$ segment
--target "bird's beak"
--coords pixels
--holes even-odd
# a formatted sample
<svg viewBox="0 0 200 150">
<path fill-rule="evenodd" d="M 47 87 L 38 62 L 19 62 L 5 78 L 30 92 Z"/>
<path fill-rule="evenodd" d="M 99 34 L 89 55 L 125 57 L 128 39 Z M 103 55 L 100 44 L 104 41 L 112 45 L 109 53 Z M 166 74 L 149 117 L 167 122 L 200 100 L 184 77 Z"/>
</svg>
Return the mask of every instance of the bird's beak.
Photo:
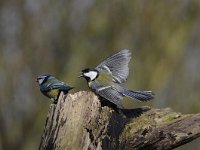
<svg viewBox="0 0 200 150">
<path fill-rule="evenodd" d="M 38 82 L 38 79 L 36 77 L 35 81 Z"/>
<path fill-rule="evenodd" d="M 80 72 L 80 75 L 77 77 L 80 77 L 78 78 L 83 77 L 83 72 Z"/>
</svg>

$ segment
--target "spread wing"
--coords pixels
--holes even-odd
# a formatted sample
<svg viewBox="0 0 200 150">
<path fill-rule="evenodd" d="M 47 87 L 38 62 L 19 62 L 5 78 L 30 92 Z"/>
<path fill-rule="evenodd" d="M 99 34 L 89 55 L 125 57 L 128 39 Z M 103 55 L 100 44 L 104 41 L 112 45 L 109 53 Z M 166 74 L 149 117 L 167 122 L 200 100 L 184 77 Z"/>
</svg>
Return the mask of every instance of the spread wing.
<svg viewBox="0 0 200 150">
<path fill-rule="evenodd" d="M 91 88 L 95 91 L 95 93 L 111 102 L 115 104 L 115 106 L 116 104 L 118 108 L 123 108 L 122 103 L 121 104 L 123 97 L 123 95 L 114 89 L 113 90 L 112 86 L 101 86 L 94 83 L 93 84 Z"/>
<path fill-rule="evenodd" d="M 125 50 L 121 50 L 121 51 L 111 56 L 106 59 L 95 68 L 99 71 L 103 70 L 109 72 L 111 74 L 112 74 L 114 81 L 118 83 L 124 83 L 127 79 L 129 72 L 128 64 L 131 58 L 131 54 L 128 49 L 127 51 L 125 48 Z"/>
</svg>

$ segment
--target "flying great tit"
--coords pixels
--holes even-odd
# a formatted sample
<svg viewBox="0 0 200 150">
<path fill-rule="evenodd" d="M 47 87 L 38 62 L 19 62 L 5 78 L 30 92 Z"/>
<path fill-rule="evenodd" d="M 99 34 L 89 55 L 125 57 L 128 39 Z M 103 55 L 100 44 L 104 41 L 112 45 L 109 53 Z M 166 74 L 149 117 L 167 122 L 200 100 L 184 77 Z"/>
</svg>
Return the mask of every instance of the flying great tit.
<svg viewBox="0 0 200 150">
<path fill-rule="evenodd" d="M 121 86 L 121 84 L 125 82 L 127 79 L 129 72 L 128 64 L 131 58 L 131 54 L 128 49 L 127 51 L 126 49 L 120 51 L 109 57 L 99 64 L 96 68 L 92 69 L 86 69 L 82 70 L 80 76 L 78 77 L 84 77 L 87 81 L 89 88 L 98 95 L 109 101 L 114 104 L 119 108 L 121 109 L 125 109 L 122 104 L 122 100 L 124 96 L 139 100 L 140 101 L 146 101 L 150 100 L 154 98 L 154 95 L 152 91 L 138 91 L 128 90 L 128 89 Z"/>
<path fill-rule="evenodd" d="M 44 95 L 48 97 L 52 100 L 53 100 L 53 103 L 56 104 L 58 100 L 60 92 L 63 91 L 65 95 L 66 94 L 67 94 L 69 90 L 73 89 L 74 88 L 67 85 L 63 82 L 60 81 L 53 76 L 46 74 L 42 74 L 37 77 L 36 82 L 38 82 L 40 89 L 40 90 Z"/>
</svg>

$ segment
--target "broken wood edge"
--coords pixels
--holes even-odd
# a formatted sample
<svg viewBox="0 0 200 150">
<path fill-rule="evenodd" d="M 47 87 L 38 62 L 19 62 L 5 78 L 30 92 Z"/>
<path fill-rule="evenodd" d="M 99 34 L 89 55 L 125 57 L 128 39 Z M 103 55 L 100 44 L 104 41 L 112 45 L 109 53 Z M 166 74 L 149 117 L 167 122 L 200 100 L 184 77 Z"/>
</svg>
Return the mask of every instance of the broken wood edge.
<svg viewBox="0 0 200 150">
<path fill-rule="evenodd" d="M 106 106 L 102 107 L 96 95 L 91 92 L 81 91 L 76 93 L 65 95 L 61 92 L 57 105 L 51 104 L 47 117 L 44 130 L 39 149 L 46 149 L 51 148 L 56 149 L 78 147 L 82 149 L 144 149 L 148 148 L 153 149 L 170 149 L 178 147 L 191 141 L 199 137 L 200 135 L 200 114 L 190 114 L 184 115 L 174 111 L 169 108 L 159 109 L 154 109 L 146 106 L 130 110 L 123 110 L 127 117 L 126 119 L 120 114 L 114 111 L 113 109 Z M 70 138 L 65 133 L 70 133 L 73 140 L 69 142 Z M 78 125 L 78 129 L 74 126 L 70 126 L 70 122 Z M 73 130 L 79 133 L 81 134 L 74 134 Z M 77 112 L 81 117 L 75 115 Z M 74 118 L 70 116 L 74 114 Z M 78 118 L 77 120 L 72 120 Z"/>
</svg>

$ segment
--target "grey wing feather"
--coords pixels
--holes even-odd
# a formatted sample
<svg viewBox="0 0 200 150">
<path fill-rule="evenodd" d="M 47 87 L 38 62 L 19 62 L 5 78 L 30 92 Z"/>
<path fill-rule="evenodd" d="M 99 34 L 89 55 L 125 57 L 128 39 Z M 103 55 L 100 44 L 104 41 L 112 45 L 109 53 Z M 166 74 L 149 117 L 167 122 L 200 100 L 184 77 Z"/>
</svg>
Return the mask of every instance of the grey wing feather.
<svg viewBox="0 0 200 150">
<path fill-rule="evenodd" d="M 72 89 L 72 87 L 65 85 L 64 82 L 55 82 L 57 83 L 53 83 L 46 86 L 42 86 L 41 89 L 41 91 L 46 92 L 48 92 L 53 89 L 59 89 L 63 91 L 67 91 L 71 89 Z"/>
<path fill-rule="evenodd" d="M 49 92 L 50 90 L 55 89 L 61 88 L 64 84 L 63 82 L 56 82 L 58 83 L 53 83 L 43 86 L 41 86 L 41 91 L 45 92 Z"/>
<path fill-rule="evenodd" d="M 127 96 L 131 98 L 136 99 L 140 101 L 147 101 L 153 99 L 155 94 L 151 91 L 137 91 L 129 90 L 117 84 L 115 84 L 115 87 L 117 90 L 118 91 L 124 95 L 125 96 Z"/>
<path fill-rule="evenodd" d="M 52 89 L 56 89 L 61 87 L 65 85 L 64 84 L 63 82 L 56 82 L 58 83 L 54 83 L 50 85 L 49 85 Z"/>
<path fill-rule="evenodd" d="M 73 87 L 68 86 L 63 83 L 65 82 L 56 82 L 58 83 L 54 83 L 51 85 L 51 89 L 60 89 L 61 91 L 65 91 L 64 92 L 69 90 L 73 88 Z"/>
<path fill-rule="evenodd" d="M 96 93 L 102 97 L 115 104 L 115 106 L 116 104 L 118 108 L 123 108 L 121 101 L 122 102 L 123 95 L 117 91 L 112 88 L 113 87 L 109 87 L 107 88 L 102 89 L 104 88 L 101 89 L 103 90 L 97 90 Z"/>
<path fill-rule="evenodd" d="M 130 54 L 129 50 L 125 49 L 126 50 L 121 50 L 121 51 L 111 56 L 106 59 L 95 68 L 99 71 L 104 70 L 105 70 L 112 74 L 114 80 L 118 83 L 124 83 L 127 79 L 129 72 L 128 64 L 131 58 L 131 52 Z"/>
</svg>

